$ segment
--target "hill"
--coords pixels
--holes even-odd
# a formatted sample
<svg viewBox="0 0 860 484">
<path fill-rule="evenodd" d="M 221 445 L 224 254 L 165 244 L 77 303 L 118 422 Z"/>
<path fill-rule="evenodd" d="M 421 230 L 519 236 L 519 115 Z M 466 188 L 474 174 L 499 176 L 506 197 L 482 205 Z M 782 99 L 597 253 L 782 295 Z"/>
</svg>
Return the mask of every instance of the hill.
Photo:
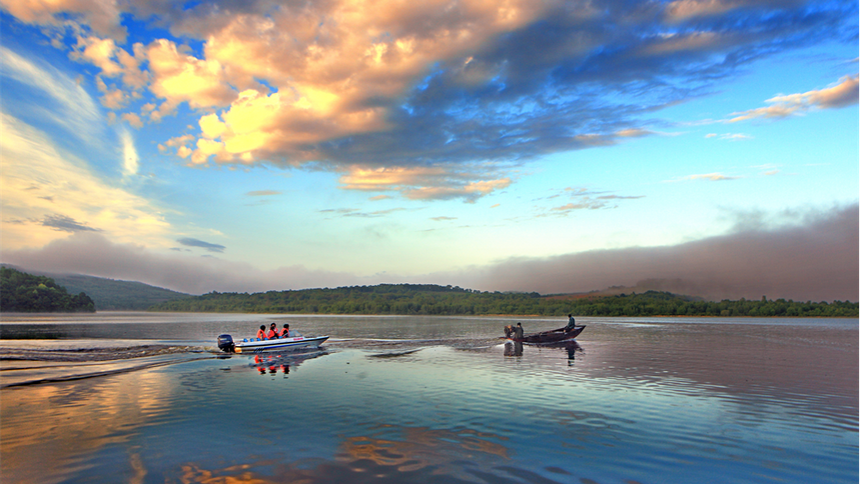
<svg viewBox="0 0 860 484">
<path fill-rule="evenodd" d="M 52 278 L 28 274 L 11 268 L 0 267 L 0 311 L 5 312 L 95 312 L 95 306 L 91 298 L 82 292 L 77 295 L 69 294 L 66 289 L 55 282 Z"/>
<path fill-rule="evenodd" d="M 71 293 L 85 292 L 93 301 L 97 310 L 146 310 L 153 305 L 190 296 L 186 294 L 145 284 L 140 282 L 118 280 L 77 274 L 62 274 L 37 271 L 25 271 L 32 274 L 50 277 L 59 285 L 63 286 Z M 10 265 L 4 263 L 4 267 L 23 270 Z"/>
<path fill-rule="evenodd" d="M 152 307 L 154 311 L 278 313 L 285 314 L 366 314 L 429 315 L 526 315 L 563 316 L 570 313 L 579 316 L 733 316 L 858 317 L 858 304 L 847 302 L 797 302 L 780 299 L 753 301 L 746 300 L 713 302 L 667 292 L 650 291 L 640 294 L 599 295 L 593 294 L 565 296 L 561 295 L 542 296 L 537 293 L 516 293 L 484 292 L 448 286 L 397 284 L 376 285 L 290 291 L 271 291 L 263 293 L 213 293 L 166 302 Z"/>
<path fill-rule="evenodd" d="M 84 291 L 94 300 L 97 310 L 146 310 L 154 305 L 173 300 L 189 297 L 189 295 L 158 287 L 152 286 L 139 282 L 118 280 L 75 274 L 57 274 L 52 276 L 57 282 L 72 292 Z"/>
</svg>

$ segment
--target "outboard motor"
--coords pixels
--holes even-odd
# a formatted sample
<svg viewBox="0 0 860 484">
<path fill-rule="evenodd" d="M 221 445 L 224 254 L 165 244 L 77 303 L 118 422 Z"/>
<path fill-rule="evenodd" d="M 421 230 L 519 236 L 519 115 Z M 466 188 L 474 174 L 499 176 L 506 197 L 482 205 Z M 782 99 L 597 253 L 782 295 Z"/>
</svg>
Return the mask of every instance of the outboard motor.
<svg viewBox="0 0 860 484">
<path fill-rule="evenodd" d="M 223 334 L 218 336 L 218 346 L 222 351 L 230 353 L 234 352 L 235 346 L 231 335 L 227 334 Z"/>
</svg>

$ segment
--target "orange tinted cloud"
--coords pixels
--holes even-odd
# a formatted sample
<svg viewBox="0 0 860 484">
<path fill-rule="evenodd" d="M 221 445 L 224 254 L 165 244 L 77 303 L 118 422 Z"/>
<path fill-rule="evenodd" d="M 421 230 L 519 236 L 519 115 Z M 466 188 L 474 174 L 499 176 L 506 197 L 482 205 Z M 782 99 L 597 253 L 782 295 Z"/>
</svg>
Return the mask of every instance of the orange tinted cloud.
<svg viewBox="0 0 860 484">
<path fill-rule="evenodd" d="M 481 176 L 476 173 L 454 171 L 440 166 L 428 167 L 402 167 L 372 168 L 360 166 L 353 166 L 340 179 L 342 189 L 373 191 L 400 191 L 407 199 L 418 200 L 437 200 L 462 198 L 468 201 L 473 201 L 496 190 L 504 189 L 513 182 L 507 177 L 497 179 L 470 181 Z"/>
<path fill-rule="evenodd" d="M 727 122 L 732 123 L 761 117 L 768 118 L 781 118 L 796 114 L 801 114 L 812 109 L 839 108 L 858 103 L 858 75 L 842 77 L 836 85 L 820 90 L 814 90 L 803 93 L 777 96 L 764 101 L 772 105 L 746 111 L 733 113 L 731 118 Z"/>
<path fill-rule="evenodd" d="M 56 27 L 60 27 L 69 21 L 68 16 L 70 14 L 92 28 L 97 33 L 104 36 L 109 36 L 121 41 L 125 41 L 126 31 L 120 24 L 120 9 L 116 2 L 96 0 L 0 0 L 0 5 L 7 11 L 24 22 Z"/>
</svg>

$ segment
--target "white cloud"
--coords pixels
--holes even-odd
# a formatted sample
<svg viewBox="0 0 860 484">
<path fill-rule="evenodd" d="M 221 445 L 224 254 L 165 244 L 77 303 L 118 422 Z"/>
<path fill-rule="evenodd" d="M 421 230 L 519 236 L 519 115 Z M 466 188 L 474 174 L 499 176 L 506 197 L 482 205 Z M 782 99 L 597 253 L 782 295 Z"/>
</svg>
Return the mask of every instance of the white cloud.
<svg viewBox="0 0 860 484">
<path fill-rule="evenodd" d="M 712 173 L 700 174 L 696 174 L 678 178 L 672 180 L 668 180 L 668 182 L 693 181 L 703 180 L 706 181 L 721 181 L 734 180 L 744 178 L 740 176 L 735 176 L 725 175 L 721 173 L 717 172 Z"/>
<path fill-rule="evenodd" d="M 733 141 L 742 140 L 753 139 L 753 136 L 741 133 L 726 133 L 722 134 L 710 133 L 705 136 L 705 138 L 717 138 L 721 140 L 726 140 Z"/>
<path fill-rule="evenodd" d="M 89 171 L 84 162 L 57 149 L 45 134 L 3 112 L 0 116 L 0 150 L 3 168 L 0 172 L 2 186 L 3 218 L 0 222 L 4 249 L 40 246 L 67 235 L 62 231 L 77 230 L 98 231 L 116 241 L 133 241 L 157 247 L 169 246 L 172 242 L 167 237 L 171 227 L 158 208 L 146 199 L 124 190 L 113 187 Z M 124 153 L 123 171 L 129 175 L 136 168 L 136 155 L 133 149 Z"/>
<path fill-rule="evenodd" d="M 123 151 L 123 172 L 124 176 L 136 175 L 139 167 L 139 158 L 134 144 L 134 140 L 131 134 L 128 130 L 124 129 L 120 131 L 120 135 Z"/>
<path fill-rule="evenodd" d="M 95 102 L 79 84 L 63 73 L 50 66 L 39 66 L 0 44 L 0 62 L 3 66 L 2 75 L 31 88 L 38 89 L 56 101 L 52 111 L 28 109 L 30 113 L 43 113 L 48 121 L 63 128 L 69 133 L 93 145 L 99 144 L 103 138 L 101 134 L 101 114 Z M 4 96 L 3 103 L 7 104 L 11 101 Z"/>
</svg>

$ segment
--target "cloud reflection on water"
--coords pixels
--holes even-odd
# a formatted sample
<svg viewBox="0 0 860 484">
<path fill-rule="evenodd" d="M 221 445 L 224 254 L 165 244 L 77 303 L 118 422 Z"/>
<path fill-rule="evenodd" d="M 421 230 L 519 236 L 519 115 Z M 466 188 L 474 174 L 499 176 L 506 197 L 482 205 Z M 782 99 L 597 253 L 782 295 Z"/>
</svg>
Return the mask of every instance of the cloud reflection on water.
<svg viewBox="0 0 860 484">
<path fill-rule="evenodd" d="M 466 428 L 452 430 L 390 425 L 379 425 L 369 434 L 344 438 L 334 459 L 317 459 L 290 463 L 256 462 L 208 471 L 193 463 L 182 465 L 182 482 L 208 484 L 229 483 L 264 484 L 287 482 L 315 483 L 346 482 L 354 483 L 371 482 L 383 483 L 390 482 L 404 483 L 415 482 L 489 482 L 504 483 L 523 482 L 513 476 L 527 474 L 546 483 L 553 482 L 528 471 L 510 465 L 509 448 L 495 441 L 508 440 L 503 437 Z M 274 471 L 272 475 L 263 474 L 262 469 L 271 467 Z"/>
<path fill-rule="evenodd" d="M 91 466 L 91 456 L 114 444 L 125 444 L 141 428 L 170 413 L 173 386 L 166 374 L 155 371 L 141 371 L 133 373 L 69 384 L 31 386 L 4 390 L 0 403 L 0 413 L 3 422 L 0 428 L 0 453 L 2 457 L 4 482 L 38 482 L 44 484 L 64 481 L 79 471 Z M 137 476 L 146 473 L 139 455 L 130 451 L 129 465 Z"/>
</svg>

